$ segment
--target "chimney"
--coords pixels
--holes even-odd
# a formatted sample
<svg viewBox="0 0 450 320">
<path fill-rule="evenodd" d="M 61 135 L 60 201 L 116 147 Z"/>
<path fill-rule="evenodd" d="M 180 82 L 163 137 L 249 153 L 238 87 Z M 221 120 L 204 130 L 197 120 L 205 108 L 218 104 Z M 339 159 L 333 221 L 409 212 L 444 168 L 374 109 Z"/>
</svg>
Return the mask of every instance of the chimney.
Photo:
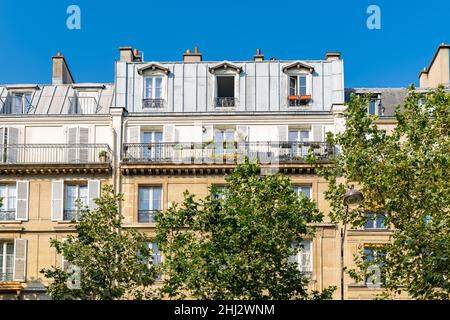
<svg viewBox="0 0 450 320">
<path fill-rule="evenodd" d="M 52 59 L 52 84 L 71 84 L 75 83 L 67 63 L 62 53 L 58 52 L 57 55 L 53 56 Z"/>
<path fill-rule="evenodd" d="M 141 62 L 143 57 L 139 56 L 139 52 L 138 49 L 134 49 L 130 46 L 124 46 L 126 47 L 121 47 L 119 48 L 120 54 L 120 61 L 129 62 Z"/>
<path fill-rule="evenodd" d="M 256 50 L 256 54 L 253 57 L 254 61 L 257 62 L 263 62 L 264 60 L 264 55 L 261 54 L 261 50 L 259 48 Z"/>
<path fill-rule="evenodd" d="M 339 60 L 341 59 L 341 53 L 339 52 L 327 52 L 325 56 L 326 60 L 326 61 L 330 61 Z"/>
<path fill-rule="evenodd" d="M 202 55 L 203 54 L 199 53 L 198 47 L 195 47 L 195 49 L 194 53 L 191 53 L 191 52 L 188 48 L 184 54 L 183 52 L 183 62 L 188 63 L 197 62 L 201 62 L 202 60 Z"/>
</svg>

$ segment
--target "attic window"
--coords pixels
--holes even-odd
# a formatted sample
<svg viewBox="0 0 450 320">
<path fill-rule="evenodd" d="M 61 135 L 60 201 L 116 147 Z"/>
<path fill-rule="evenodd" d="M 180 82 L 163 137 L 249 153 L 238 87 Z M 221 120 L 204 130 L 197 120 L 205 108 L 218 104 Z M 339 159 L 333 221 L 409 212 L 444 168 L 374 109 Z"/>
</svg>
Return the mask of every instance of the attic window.
<svg viewBox="0 0 450 320">
<path fill-rule="evenodd" d="M 216 107 L 235 107 L 235 77 L 227 75 L 225 76 L 216 76 L 217 86 Z"/>
<path fill-rule="evenodd" d="M 311 99 L 310 90 L 308 82 L 308 75 L 290 75 L 289 78 L 289 94 L 288 98 L 289 102 L 289 106 L 293 106 L 306 105 Z"/>
<path fill-rule="evenodd" d="M 15 92 L 8 94 L 7 99 L 6 97 L 6 102 L 2 111 L 3 114 L 28 114 L 32 109 L 32 103 L 31 105 L 32 97 L 32 92 L 26 92 L 14 93 Z"/>
</svg>

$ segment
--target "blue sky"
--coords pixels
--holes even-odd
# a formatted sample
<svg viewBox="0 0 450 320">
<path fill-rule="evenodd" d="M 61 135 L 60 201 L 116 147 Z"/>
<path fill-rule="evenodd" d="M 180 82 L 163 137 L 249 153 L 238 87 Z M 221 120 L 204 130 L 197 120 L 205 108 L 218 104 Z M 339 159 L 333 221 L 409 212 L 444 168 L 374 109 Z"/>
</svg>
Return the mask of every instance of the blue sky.
<svg viewBox="0 0 450 320">
<path fill-rule="evenodd" d="M 0 30 L 2 37 L 0 44 L 0 83 L 51 83 L 51 56 L 60 51 L 66 56 L 76 82 L 113 82 L 114 60 L 118 58 L 118 46 L 130 45 L 144 51 L 146 61 L 172 61 L 181 59 L 181 54 L 187 49 L 199 46 L 205 60 L 250 60 L 258 47 L 267 58 L 274 57 L 280 59 L 322 59 L 326 51 L 341 51 L 345 62 L 345 87 L 398 87 L 417 82 L 418 72 L 429 63 L 438 45 L 443 42 L 450 43 L 450 0 L 435 0 L 421 1 L 387 0 L 305 1 L 301 0 L 253 1 L 243 0 L 213 1 L 194 0 L 191 5 L 186 1 L 132 1 L 80 0 L 36 1 L 0 0 Z M 366 26 L 367 15 L 366 10 L 370 4 L 377 4 L 381 10 L 381 30 L 369 30 Z M 81 10 L 81 30 L 70 30 L 66 28 L 67 6 L 77 4 Z"/>
</svg>

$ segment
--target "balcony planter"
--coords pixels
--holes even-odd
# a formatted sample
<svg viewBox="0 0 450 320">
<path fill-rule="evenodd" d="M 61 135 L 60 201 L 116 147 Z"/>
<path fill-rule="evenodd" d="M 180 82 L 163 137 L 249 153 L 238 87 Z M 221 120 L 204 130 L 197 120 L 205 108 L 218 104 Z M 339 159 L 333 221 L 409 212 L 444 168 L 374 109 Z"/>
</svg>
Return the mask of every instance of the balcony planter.
<svg viewBox="0 0 450 320">
<path fill-rule="evenodd" d="M 298 101 L 307 102 L 311 100 L 311 95 L 290 95 L 289 97 L 288 95 L 288 100 L 291 101 Z"/>
<path fill-rule="evenodd" d="M 99 154 L 99 161 L 103 163 L 107 162 L 108 158 L 108 156 L 107 152 L 103 150 L 104 151 L 100 151 Z"/>
</svg>

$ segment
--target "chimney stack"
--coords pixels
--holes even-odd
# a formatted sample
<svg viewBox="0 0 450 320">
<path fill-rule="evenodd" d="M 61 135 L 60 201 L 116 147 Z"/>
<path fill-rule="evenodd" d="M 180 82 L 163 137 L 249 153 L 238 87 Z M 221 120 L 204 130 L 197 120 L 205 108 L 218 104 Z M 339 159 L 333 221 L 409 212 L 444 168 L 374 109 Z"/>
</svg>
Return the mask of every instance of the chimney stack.
<svg viewBox="0 0 450 320">
<path fill-rule="evenodd" d="M 265 55 L 261 54 L 261 50 L 259 48 L 256 50 L 256 54 L 253 57 L 254 61 L 257 62 L 263 62 L 264 60 L 264 56 Z"/>
<path fill-rule="evenodd" d="M 326 61 L 330 61 L 339 60 L 341 59 L 341 53 L 339 52 L 327 52 L 325 56 L 326 60 Z"/>
<path fill-rule="evenodd" d="M 194 53 L 191 53 L 190 49 L 187 49 L 185 53 L 183 53 L 183 62 L 188 63 L 197 62 L 201 62 L 202 60 L 202 55 L 199 51 L 198 47 L 195 47 Z"/>
<path fill-rule="evenodd" d="M 53 56 L 52 59 L 52 84 L 71 84 L 75 83 L 67 63 L 62 53 L 58 52 L 57 55 Z"/>
<path fill-rule="evenodd" d="M 138 49 L 134 49 L 130 46 L 124 46 L 126 47 L 121 47 L 119 48 L 120 54 L 120 61 L 129 62 L 141 62 L 143 57 L 139 56 L 139 52 Z"/>
</svg>

